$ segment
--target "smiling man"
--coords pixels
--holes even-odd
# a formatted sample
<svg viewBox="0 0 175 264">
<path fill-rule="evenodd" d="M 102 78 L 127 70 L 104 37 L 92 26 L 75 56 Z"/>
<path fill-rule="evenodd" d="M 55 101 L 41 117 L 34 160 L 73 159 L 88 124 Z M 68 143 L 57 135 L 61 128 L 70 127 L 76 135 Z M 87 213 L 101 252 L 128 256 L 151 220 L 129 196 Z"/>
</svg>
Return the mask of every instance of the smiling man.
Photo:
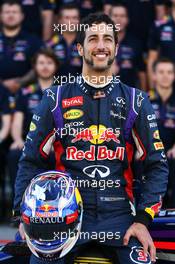
<svg viewBox="0 0 175 264">
<path fill-rule="evenodd" d="M 114 258 L 118 257 L 120 264 L 143 263 L 151 263 L 155 260 L 156 254 L 154 245 L 149 233 L 147 227 L 161 207 L 161 200 L 166 190 L 168 174 L 167 160 L 163 154 L 163 145 L 161 140 L 153 137 L 154 133 L 157 129 L 157 125 L 152 107 L 145 93 L 120 82 L 112 76 L 112 65 L 117 54 L 118 44 L 117 31 L 113 22 L 107 15 L 98 13 L 87 16 L 80 25 L 85 25 L 85 29 L 78 32 L 78 51 L 83 60 L 82 75 L 75 82 L 47 89 L 44 93 L 43 99 L 35 114 L 38 118 L 33 117 L 32 124 L 19 165 L 19 169 L 16 182 L 15 209 L 15 215 L 19 215 L 20 203 L 23 194 L 31 179 L 38 173 L 48 169 L 49 145 L 53 144 L 56 156 L 56 170 L 67 170 L 78 185 L 83 200 L 84 208 L 82 231 L 90 235 L 79 240 L 77 246 L 90 240 L 95 239 L 99 243 L 101 231 L 106 234 L 103 244 L 112 250 Z M 133 176 L 131 168 L 131 163 L 133 159 L 134 149 L 137 149 L 137 156 L 144 161 L 146 169 L 142 195 L 137 207 L 134 207 L 133 186 Z M 31 263 L 46 263 L 32 257 Z M 105 190 L 100 188 L 101 180 L 105 180 Z M 64 258 L 52 263 L 65 263 Z M 20 231 L 22 236 L 22 224 L 20 224 Z M 69 133 L 72 128 L 75 133 Z"/>
</svg>

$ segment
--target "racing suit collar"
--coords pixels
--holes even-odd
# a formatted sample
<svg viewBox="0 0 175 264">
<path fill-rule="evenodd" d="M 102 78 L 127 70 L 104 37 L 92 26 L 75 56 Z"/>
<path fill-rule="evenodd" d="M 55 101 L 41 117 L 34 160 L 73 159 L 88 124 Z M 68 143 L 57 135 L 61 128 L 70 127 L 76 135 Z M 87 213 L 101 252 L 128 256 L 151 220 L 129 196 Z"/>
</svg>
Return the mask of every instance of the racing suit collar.
<svg viewBox="0 0 175 264">
<path fill-rule="evenodd" d="M 98 87 L 94 87 L 94 85 L 86 81 L 85 80 L 81 74 L 77 79 L 77 83 L 78 83 L 80 88 L 83 93 L 91 95 L 94 99 L 97 99 L 108 96 L 112 91 L 116 82 L 116 79 L 114 75 L 113 78 L 110 82 L 106 84 L 102 87 L 101 86 L 97 88 Z M 97 96 L 94 94 L 98 94 Z"/>
<path fill-rule="evenodd" d="M 112 79 L 107 82 L 108 83 L 102 84 L 98 84 L 92 83 L 87 80 L 86 79 L 82 74 L 82 77 L 83 81 L 91 87 L 95 88 L 96 89 L 106 88 L 104 87 L 108 86 L 108 84 L 110 84 L 112 80 Z"/>
</svg>

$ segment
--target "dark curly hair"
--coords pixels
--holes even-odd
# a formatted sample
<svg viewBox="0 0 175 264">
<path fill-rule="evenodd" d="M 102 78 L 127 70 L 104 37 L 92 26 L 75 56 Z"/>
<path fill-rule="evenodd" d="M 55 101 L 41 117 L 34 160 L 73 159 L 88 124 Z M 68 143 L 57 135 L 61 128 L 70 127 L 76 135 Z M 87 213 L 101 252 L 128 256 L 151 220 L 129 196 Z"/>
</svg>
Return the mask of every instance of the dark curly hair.
<svg viewBox="0 0 175 264">
<path fill-rule="evenodd" d="M 116 45 L 118 42 L 118 33 L 115 26 L 114 22 L 112 21 L 110 17 L 105 14 L 101 12 L 96 12 L 98 13 L 94 13 L 90 14 L 81 21 L 78 32 L 77 33 L 77 42 L 81 44 L 83 47 L 85 37 L 86 35 L 86 29 L 92 27 L 90 26 L 97 25 L 103 23 L 110 26 L 110 29 L 112 26 L 115 42 Z M 83 28 L 84 30 L 81 29 Z"/>
</svg>

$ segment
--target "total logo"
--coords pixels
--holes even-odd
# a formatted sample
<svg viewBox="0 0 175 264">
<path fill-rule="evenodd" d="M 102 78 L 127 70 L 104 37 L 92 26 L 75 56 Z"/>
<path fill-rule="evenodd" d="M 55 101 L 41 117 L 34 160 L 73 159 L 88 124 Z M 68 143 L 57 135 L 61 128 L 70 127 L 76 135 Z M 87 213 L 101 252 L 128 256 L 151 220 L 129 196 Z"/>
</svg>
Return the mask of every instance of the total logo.
<svg viewBox="0 0 175 264">
<path fill-rule="evenodd" d="M 124 159 L 125 148 L 123 147 L 117 147 L 115 151 L 107 148 L 106 146 L 98 146 L 96 154 L 96 146 L 92 145 L 91 145 L 89 150 L 86 151 L 80 150 L 73 146 L 66 149 L 66 158 L 67 160 L 76 161 L 80 161 L 84 159 L 85 159 L 89 161 L 102 160 L 107 160 L 105 159 L 112 160 L 117 159 L 123 161 Z"/>
<path fill-rule="evenodd" d="M 81 140 L 86 141 L 84 142 L 88 141 L 92 143 L 93 144 L 101 144 L 106 141 L 108 142 L 112 140 L 117 143 L 119 144 L 120 142 L 119 138 L 120 132 L 118 129 L 115 129 L 115 132 L 113 132 L 113 129 L 110 129 L 100 124 L 99 126 L 95 125 L 91 125 L 90 127 L 85 129 L 81 131 L 76 134 L 74 139 L 72 139 L 72 143 L 75 143 Z"/>
<path fill-rule="evenodd" d="M 74 106 L 78 106 L 83 105 L 83 98 L 82 96 L 79 96 L 75 97 L 69 98 L 62 100 L 62 107 L 65 108 L 71 107 Z"/>
</svg>

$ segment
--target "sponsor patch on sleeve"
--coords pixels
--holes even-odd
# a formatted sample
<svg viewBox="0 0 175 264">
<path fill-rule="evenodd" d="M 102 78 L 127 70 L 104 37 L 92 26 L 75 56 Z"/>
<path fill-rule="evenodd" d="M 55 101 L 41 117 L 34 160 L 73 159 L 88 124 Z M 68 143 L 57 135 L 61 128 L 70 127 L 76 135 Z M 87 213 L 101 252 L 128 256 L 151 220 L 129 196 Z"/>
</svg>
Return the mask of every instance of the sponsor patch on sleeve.
<svg viewBox="0 0 175 264">
<path fill-rule="evenodd" d="M 155 150 L 160 150 L 164 149 L 163 143 L 161 142 L 155 142 L 154 145 Z"/>
</svg>

